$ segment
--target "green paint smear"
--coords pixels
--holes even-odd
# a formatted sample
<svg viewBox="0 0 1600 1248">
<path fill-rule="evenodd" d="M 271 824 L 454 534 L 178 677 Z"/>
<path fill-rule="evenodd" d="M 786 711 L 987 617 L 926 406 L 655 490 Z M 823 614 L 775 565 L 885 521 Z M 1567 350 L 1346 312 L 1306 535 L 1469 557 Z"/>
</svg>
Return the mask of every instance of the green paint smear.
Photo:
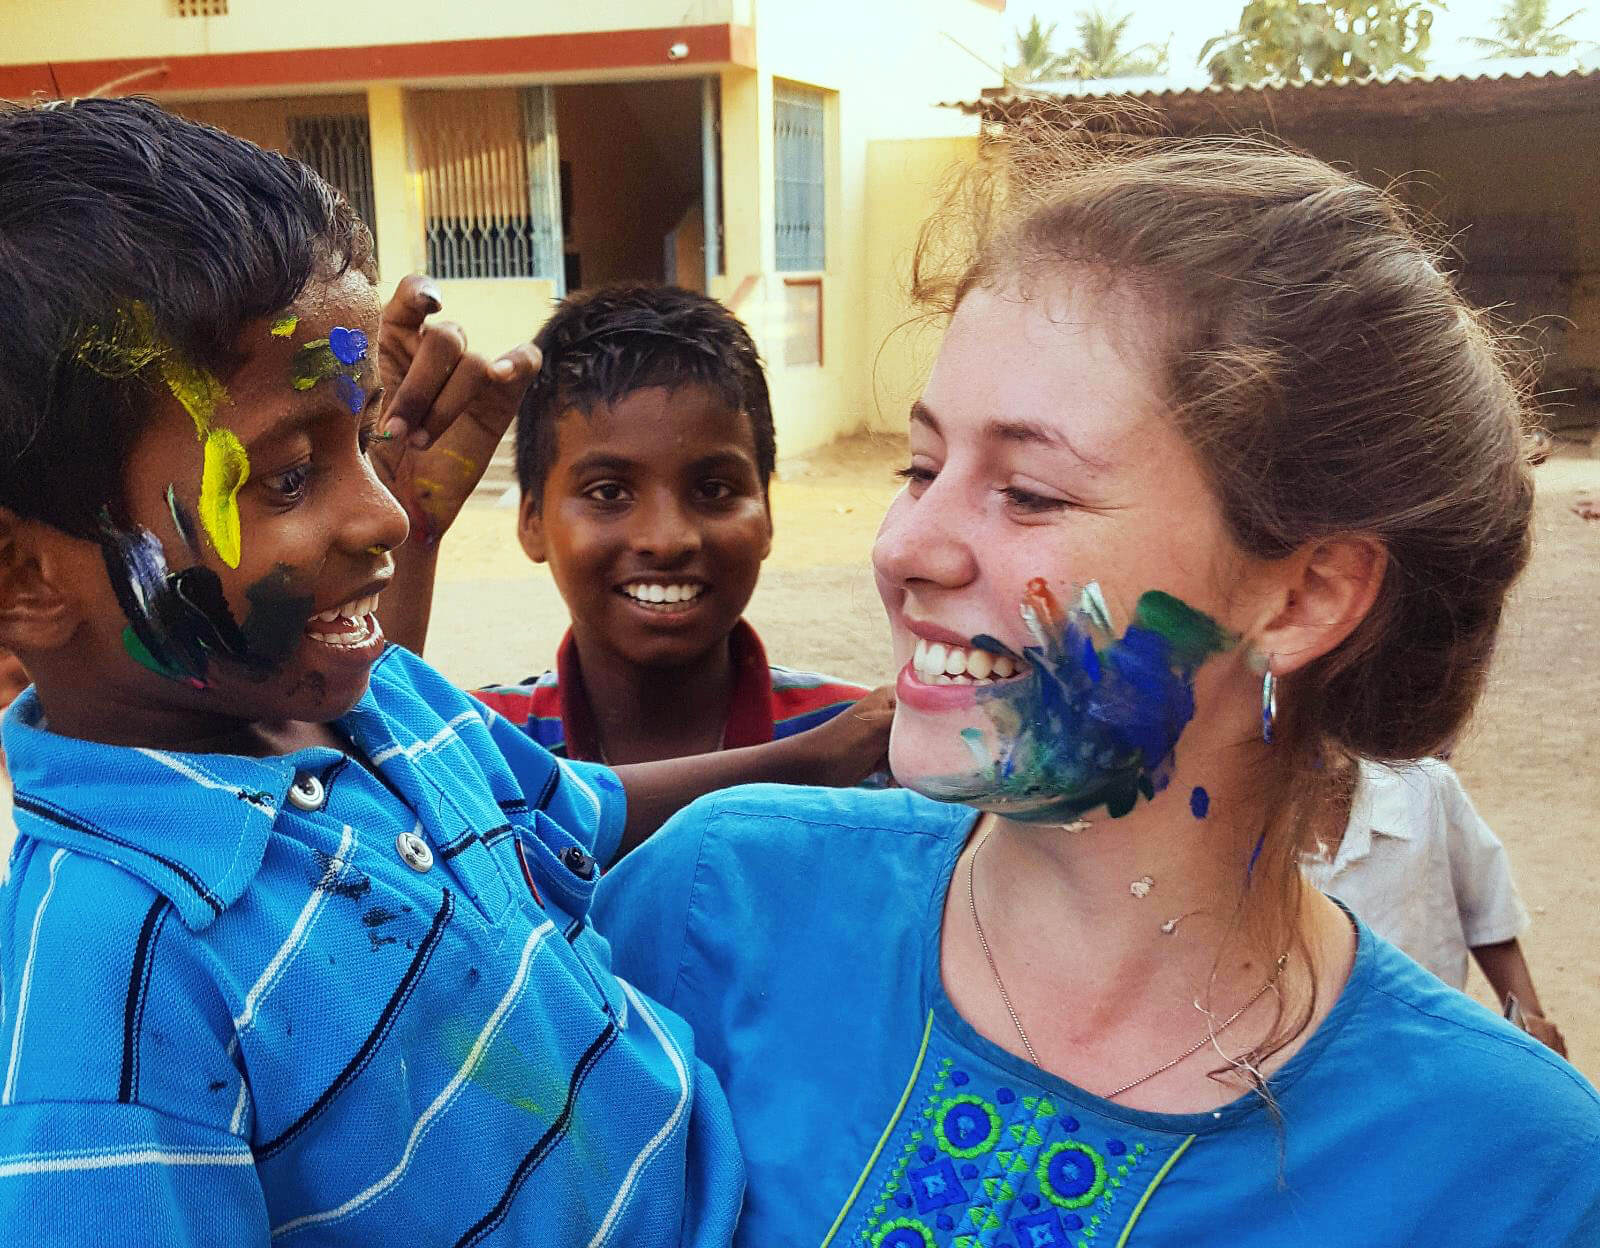
<svg viewBox="0 0 1600 1248">
<path fill-rule="evenodd" d="M 249 461 L 243 445 L 232 431 L 217 427 L 205 436 L 203 477 L 198 509 L 200 521 L 223 561 L 231 568 L 239 567 L 242 552 L 241 525 L 236 496 L 249 477 Z"/>
<path fill-rule="evenodd" d="M 275 337 L 289 337 L 294 333 L 298 325 L 298 316 L 288 315 L 275 320 L 270 329 L 271 335 Z"/>
<path fill-rule="evenodd" d="M 182 672 L 163 663 L 153 655 L 131 627 L 124 627 L 122 634 L 122 641 L 125 651 L 140 665 L 157 674 L 172 680 L 187 681 L 191 679 L 188 673 Z"/>
<path fill-rule="evenodd" d="M 318 384 L 340 374 L 345 368 L 333 353 L 327 338 L 307 341 L 296 350 L 291 367 L 291 383 L 294 389 L 302 391 L 310 390 Z"/>
</svg>

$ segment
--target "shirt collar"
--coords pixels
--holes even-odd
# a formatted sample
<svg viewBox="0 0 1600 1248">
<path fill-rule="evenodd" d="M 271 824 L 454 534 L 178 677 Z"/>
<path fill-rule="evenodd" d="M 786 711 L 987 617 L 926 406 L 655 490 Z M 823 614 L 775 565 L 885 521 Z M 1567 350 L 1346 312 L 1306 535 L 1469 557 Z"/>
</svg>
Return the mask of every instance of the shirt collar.
<svg viewBox="0 0 1600 1248">
<path fill-rule="evenodd" d="M 1411 840 L 1413 835 L 1412 821 L 1403 778 L 1390 768 L 1364 762 L 1359 764 L 1346 830 L 1334 859 L 1333 868 L 1335 873 L 1370 855 L 1373 834 L 1399 840 Z"/>
<path fill-rule="evenodd" d="M 774 738 L 771 673 L 764 648 L 752 626 L 741 618 L 728 636 L 735 679 L 723 736 L 722 748 L 738 748 L 770 742 Z M 598 729 L 584 683 L 577 649 L 570 628 L 559 645 L 556 659 L 557 689 L 566 755 L 576 760 L 604 761 Z"/>
<path fill-rule="evenodd" d="M 219 754 L 198 754 L 116 746 L 59 735 L 45 727 L 37 693 L 30 687 L 4 716 L 4 741 L 14 784 L 14 812 L 19 834 L 115 863 L 167 897 L 190 929 L 202 929 L 240 897 L 261 866 L 270 832 L 296 773 L 296 756 L 257 758 Z"/>
</svg>

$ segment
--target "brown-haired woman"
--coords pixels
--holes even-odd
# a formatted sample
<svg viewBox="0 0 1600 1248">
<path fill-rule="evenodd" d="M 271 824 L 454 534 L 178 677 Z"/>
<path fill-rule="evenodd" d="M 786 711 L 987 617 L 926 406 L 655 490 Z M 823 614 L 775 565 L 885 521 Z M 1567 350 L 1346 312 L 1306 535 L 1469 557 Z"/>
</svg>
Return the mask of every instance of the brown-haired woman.
<svg viewBox="0 0 1600 1248">
<path fill-rule="evenodd" d="M 1494 341 L 1386 195 L 1318 162 L 1255 142 L 1146 143 L 1090 162 L 1040 143 L 1012 153 L 1005 204 L 985 210 L 952 283 L 920 282 L 951 316 L 939 357 L 911 419 L 907 488 L 890 508 L 873 555 L 902 670 L 890 761 L 907 793 L 742 789 L 698 803 L 608 877 L 598 917 L 625 976 L 687 1018 L 730 1095 L 750 1175 L 741 1242 L 923 1248 L 933 1245 L 1571 1245 L 1600 1243 L 1600 1096 L 1572 1067 L 1420 969 L 1302 881 L 1297 865 L 1334 758 L 1420 759 L 1457 733 L 1477 697 L 1507 591 L 1527 559 L 1531 489 L 1522 443 L 1523 402 Z"/>
</svg>

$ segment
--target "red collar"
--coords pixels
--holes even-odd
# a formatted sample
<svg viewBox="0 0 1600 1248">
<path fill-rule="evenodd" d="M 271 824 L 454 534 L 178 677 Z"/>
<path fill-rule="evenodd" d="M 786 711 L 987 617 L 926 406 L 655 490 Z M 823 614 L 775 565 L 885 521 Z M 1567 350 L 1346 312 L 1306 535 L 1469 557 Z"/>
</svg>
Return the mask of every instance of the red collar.
<svg viewBox="0 0 1600 1248">
<path fill-rule="evenodd" d="M 723 748 L 737 748 L 771 742 L 774 734 L 771 675 L 765 650 L 753 627 L 741 618 L 728 636 L 734 668 L 734 684 L 723 737 Z M 578 653 L 569 628 L 559 645 L 556 660 L 559 704 L 567 757 L 588 761 L 602 761 L 599 734 L 582 675 Z"/>
</svg>

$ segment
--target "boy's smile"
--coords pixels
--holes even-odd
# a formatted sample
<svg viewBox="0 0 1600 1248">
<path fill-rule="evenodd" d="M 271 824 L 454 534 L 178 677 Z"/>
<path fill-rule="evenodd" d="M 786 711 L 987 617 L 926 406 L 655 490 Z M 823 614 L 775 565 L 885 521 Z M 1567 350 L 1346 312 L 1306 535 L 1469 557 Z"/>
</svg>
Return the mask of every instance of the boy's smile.
<svg viewBox="0 0 1600 1248">
<path fill-rule="evenodd" d="M 558 420 L 556 452 L 541 497 L 524 497 L 519 530 L 525 548 L 535 560 L 546 560 L 572 615 L 574 634 L 583 646 L 601 648 L 623 663 L 646 668 L 690 665 L 723 643 L 747 604 L 771 541 L 771 523 L 750 420 L 708 387 L 692 385 L 677 388 L 647 387 L 587 413 L 569 411 Z"/>
<path fill-rule="evenodd" d="M 351 272 L 331 283 L 315 280 L 284 314 L 245 325 L 236 341 L 237 366 L 221 376 L 184 362 L 159 366 L 149 419 L 126 457 L 123 512 L 103 516 L 101 541 L 76 590 L 82 619 L 69 647 L 74 668 L 97 682 L 98 723 L 78 722 L 91 708 L 64 716 L 53 701 L 45 707 L 55 728 L 108 741 L 206 748 L 258 724 L 331 721 L 354 706 L 385 643 L 372 610 L 394 567 L 389 552 L 407 535 L 404 513 L 375 476 L 366 455 L 381 398 L 367 344 L 376 342 L 378 304 L 370 282 Z"/>
</svg>

